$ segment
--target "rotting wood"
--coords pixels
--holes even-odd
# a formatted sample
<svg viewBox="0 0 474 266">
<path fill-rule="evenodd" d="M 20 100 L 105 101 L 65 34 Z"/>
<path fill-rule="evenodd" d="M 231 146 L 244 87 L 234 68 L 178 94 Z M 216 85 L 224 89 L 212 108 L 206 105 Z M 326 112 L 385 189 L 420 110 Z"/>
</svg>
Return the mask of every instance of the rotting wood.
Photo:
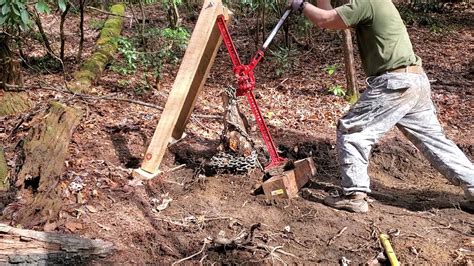
<svg viewBox="0 0 474 266">
<path fill-rule="evenodd" d="M 80 92 L 88 92 L 91 86 L 101 75 L 104 70 L 106 65 L 113 57 L 118 47 L 117 42 L 113 40 L 120 35 L 122 27 L 124 12 L 125 14 L 125 5 L 122 3 L 111 6 L 110 12 L 117 15 L 111 15 L 106 21 L 101 31 L 100 36 L 96 43 L 95 49 L 93 53 L 81 66 L 79 70 L 73 74 L 75 80 L 67 86 L 73 91 Z"/>
<path fill-rule="evenodd" d="M 7 182 L 8 170 L 8 166 L 5 159 L 4 152 L 2 147 L 0 147 L 0 191 L 7 189 L 9 186 Z"/>
<path fill-rule="evenodd" d="M 31 264 L 38 264 L 42 265 L 47 264 L 83 264 L 90 261 L 95 258 L 103 257 L 109 254 L 113 251 L 114 247 L 112 243 L 97 239 L 93 240 L 84 238 L 78 236 L 55 233 L 50 233 L 16 228 L 0 223 L 0 264 L 22 264 L 26 263 Z"/>
<path fill-rule="evenodd" d="M 60 198 L 58 185 L 60 177 L 64 170 L 64 162 L 68 154 L 68 147 L 73 132 L 79 123 L 82 116 L 82 111 L 71 107 L 68 107 L 56 102 L 51 102 L 49 107 L 46 113 L 41 113 L 37 115 L 35 120 L 39 121 L 38 124 L 34 125 L 26 138 L 22 148 L 25 157 L 24 162 L 16 178 L 15 185 L 21 189 L 19 193 L 24 196 L 23 199 L 27 201 L 23 208 L 21 208 L 15 216 L 15 221 L 29 227 L 56 219 L 62 205 Z"/>
<path fill-rule="evenodd" d="M 152 178 L 159 173 L 159 166 L 172 136 L 176 139 L 180 139 L 184 133 L 184 129 L 193 109 L 198 96 L 208 76 L 213 63 L 221 41 L 221 37 L 216 22 L 217 16 L 223 14 L 230 20 L 230 15 L 228 10 L 223 6 L 221 1 L 215 1 L 205 0 L 204 4 L 191 38 L 163 112 L 140 169 L 137 169 L 134 173 L 137 177 L 147 179 Z"/>
</svg>

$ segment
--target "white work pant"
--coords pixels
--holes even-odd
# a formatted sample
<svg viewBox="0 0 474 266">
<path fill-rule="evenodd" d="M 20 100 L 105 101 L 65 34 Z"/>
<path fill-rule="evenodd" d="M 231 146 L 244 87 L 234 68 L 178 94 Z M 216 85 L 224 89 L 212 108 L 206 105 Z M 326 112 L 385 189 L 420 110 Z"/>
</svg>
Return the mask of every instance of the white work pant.
<svg viewBox="0 0 474 266">
<path fill-rule="evenodd" d="M 411 142 L 416 146 L 435 168 L 454 184 L 462 186 L 467 197 L 474 201 L 474 166 L 461 150 L 451 141 L 447 139 L 436 116 L 436 111 L 431 99 L 431 88 L 426 74 L 398 73 L 388 73 L 375 77 L 367 78 L 368 87 L 359 100 L 344 117 L 339 120 L 337 132 L 337 149 L 342 178 L 342 187 L 346 194 L 357 191 L 370 192 L 370 180 L 367 172 L 369 156 L 372 148 L 382 135 L 396 125 Z"/>
</svg>

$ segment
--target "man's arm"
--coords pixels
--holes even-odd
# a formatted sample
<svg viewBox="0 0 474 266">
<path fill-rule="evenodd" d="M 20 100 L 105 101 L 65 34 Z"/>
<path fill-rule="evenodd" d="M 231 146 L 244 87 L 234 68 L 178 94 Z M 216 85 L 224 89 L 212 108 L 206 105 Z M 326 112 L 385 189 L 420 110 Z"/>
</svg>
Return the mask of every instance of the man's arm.
<svg viewBox="0 0 474 266">
<path fill-rule="evenodd" d="M 304 8 L 303 13 L 306 17 L 320 28 L 337 29 L 346 29 L 348 28 L 340 16 L 334 8 L 333 10 L 329 0 L 318 0 L 318 6 L 322 7 L 319 8 L 309 3 L 306 3 Z"/>
<path fill-rule="evenodd" d="M 317 0 L 317 7 L 318 7 L 325 10 L 329 10 L 333 9 L 331 4 L 331 0 Z"/>
</svg>

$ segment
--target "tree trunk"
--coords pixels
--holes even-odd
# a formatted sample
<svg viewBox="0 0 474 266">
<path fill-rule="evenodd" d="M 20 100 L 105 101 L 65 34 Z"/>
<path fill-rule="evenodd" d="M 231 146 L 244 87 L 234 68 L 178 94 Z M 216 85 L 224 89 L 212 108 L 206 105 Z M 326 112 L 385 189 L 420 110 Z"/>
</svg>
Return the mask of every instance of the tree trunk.
<svg viewBox="0 0 474 266">
<path fill-rule="evenodd" d="M 19 87 L 23 86 L 23 79 L 19 61 L 14 59 L 12 54 L 9 48 L 9 39 L 7 35 L 0 34 L 0 79 L 1 83 L 0 85 L 0 89 L 7 90 L 14 90 Z"/>
<path fill-rule="evenodd" d="M 19 61 L 14 59 L 9 47 L 9 38 L 5 35 L 0 35 L 0 116 L 5 116 L 26 111 L 30 108 L 30 103 L 28 100 L 26 93 L 22 92 L 23 80 L 21 69 Z"/>
<path fill-rule="evenodd" d="M 355 103 L 359 98 L 359 93 L 357 85 L 357 79 L 355 66 L 354 59 L 354 55 L 352 37 L 350 29 L 344 29 L 343 32 L 343 45 L 346 73 L 346 78 L 347 88 L 346 99 L 351 103 Z"/>
<path fill-rule="evenodd" d="M 64 106 L 56 102 L 51 102 L 46 114 L 42 113 L 37 115 L 35 120 L 40 122 L 33 126 L 25 140 L 23 146 L 24 162 L 18 174 L 15 184 L 20 190 L 20 196 L 25 202 L 24 207 L 16 213 L 14 221 L 30 227 L 56 219 L 62 206 L 59 184 L 60 178 L 64 169 L 64 162 L 68 154 L 68 148 L 71 137 L 82 116 L 82 111 L 73 108 Z"/>
<path fill-rule="evenodd" d="M 65 44 L 64 27 L 64 23 L 67 15 L 71 6 L 70 3 L 67 3 L 66 9 L 61 13 L 60 30 L 60 58 L 64 63 L 64 54 Z"/>
<path fill-rule="evenodd" d="M 51 47 L 51 45 L 47 36 L 43 28 L 42 24 L 41 19 L 38 13 L 35 13 L 34 18 L 35 24 L 36 24 L 41 35 L 43 40 L 43 44 L 46 49 L 47 53 L 53 57 L 53 58 L 57 58 L 54 52 Z"/>
<path fill-rule="evenodd" d="M 168 0 L 168 17 L 169 23 L 171 28 L 175 29 L 179 27 L 181 20 L 180 22 L 179 12 L 176 4 L 175 1 L 171 0 Z"/>
<path fill-rule="evenodd" d="M 355 103 L 359 98 L 359 93 L 357 85 L 357 79 L 355 66 L 353 42 L 352 41 L 352 35 L 350 29 L 346 29 L 342 31 L 343 35 L 343 46 L 345 66 L 346 78 L 347 89 L 346 98 L 350 103 Z M 336 0 L 334 4 L 338 6 L 351 2 L 351 0 Z"/>
<path fill-rule="evenodd" d="M 77 61 L 80 62 L 81 60 L 83 48 L 84 40 L 84 8 L 85 0 L 79 0 L 79 4 L 80 20 L 79 24 L 80 34 L 80 39 L 79 44 L 77 57 Z"/>
</svg>

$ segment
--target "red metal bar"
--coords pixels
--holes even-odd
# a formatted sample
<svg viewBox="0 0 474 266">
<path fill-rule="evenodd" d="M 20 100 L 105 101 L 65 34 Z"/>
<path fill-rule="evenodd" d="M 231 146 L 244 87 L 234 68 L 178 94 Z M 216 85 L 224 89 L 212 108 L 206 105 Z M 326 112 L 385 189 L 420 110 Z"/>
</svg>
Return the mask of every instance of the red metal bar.
<svg viewBox="0 0 474 266">
<path fill-rule="evenodd" d="M 249 65 L 242 65 L 224 19 L 222 15 L 217 18 L 217 23 L 223 39 L 223 41 L 228 51 L 234 67 L 233 71 L 238 81 L 237 96 L 246 96 L 261 133 L 269 154 L 270 156 L 270 163 L 265 167 L 268 169 L 279 165 L 286 160 L 278 155 L 276 147 L 265 122 L 256 101 L 253 91 L 256 83 L 254 73 L 254 69 L 263 58 L 265 53 L 260 49 L 252 59 Z"/>
<path fill-rule="evenodd" d="M 233 42 L 231 36 L 229 32 L 226 24 L 224 15 L 219 15 L 217 19 L 217 24 L 221 33 L 222 38 L 225 45 L 229 53 L 231 59 L 234 66 L 234 69 L 242 65 L 240 59 Z"/>
</svg>

